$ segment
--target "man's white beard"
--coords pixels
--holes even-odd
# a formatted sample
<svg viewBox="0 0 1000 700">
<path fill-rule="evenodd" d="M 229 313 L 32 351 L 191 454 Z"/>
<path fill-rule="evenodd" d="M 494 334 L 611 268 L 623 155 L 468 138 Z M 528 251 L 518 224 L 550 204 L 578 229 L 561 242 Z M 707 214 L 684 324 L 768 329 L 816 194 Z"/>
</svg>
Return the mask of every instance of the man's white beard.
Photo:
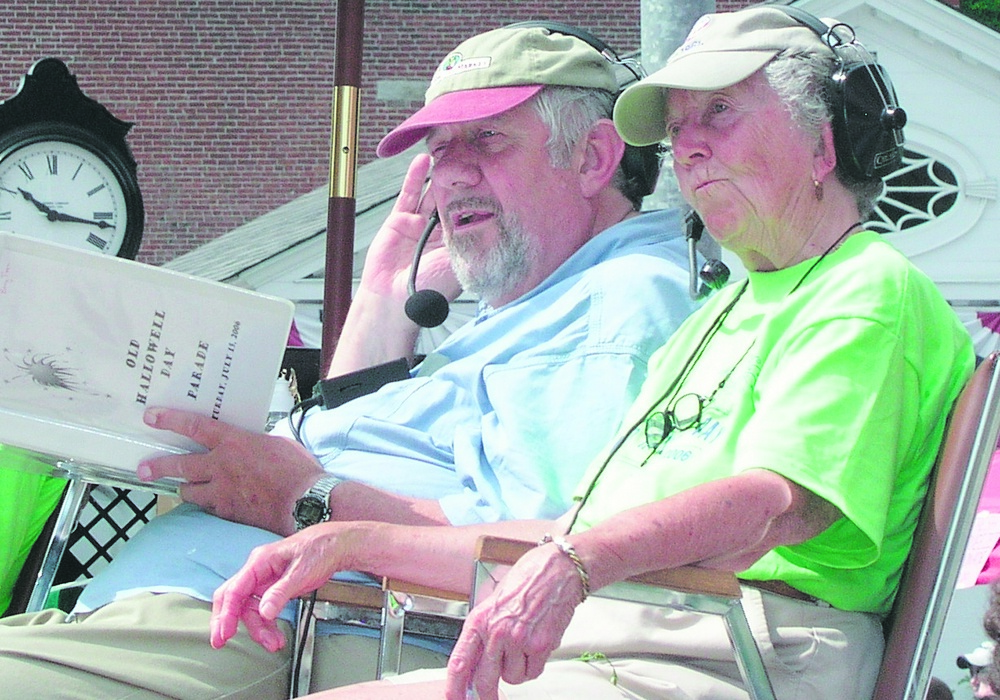
<svg viewBox="0 0 1000 700">
<path fill-rule="evenodd" d="M 477 236 L 452 236 L 447 242 L 453 271 L 464 290 L 475 295 L 489 303 L 508 296 L 513 289 L 519 285 L 529 270 L 535 254 L 532 242 L 515 216 L 506 214 L 491 199 L 471 198 L 457 203 L 462 207 L 473 207 L 493 212 L 497 230 L 496 244 L 483 251 Z"/>
</svg>

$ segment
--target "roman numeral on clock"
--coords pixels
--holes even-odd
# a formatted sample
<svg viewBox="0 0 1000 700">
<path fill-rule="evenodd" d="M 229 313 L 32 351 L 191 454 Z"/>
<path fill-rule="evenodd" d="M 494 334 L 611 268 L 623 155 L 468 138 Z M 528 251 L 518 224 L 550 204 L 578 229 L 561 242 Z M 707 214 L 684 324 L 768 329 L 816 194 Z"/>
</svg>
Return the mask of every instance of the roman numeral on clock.
<svg viewBox="0 0 1000 700">
<path fill-rule="evenodd" d="M 106 240 L 101 238 L 92 232 L 87 238 L 87 243 L 101 250 L 105 248 L 107 244 Z"/>
</svg>

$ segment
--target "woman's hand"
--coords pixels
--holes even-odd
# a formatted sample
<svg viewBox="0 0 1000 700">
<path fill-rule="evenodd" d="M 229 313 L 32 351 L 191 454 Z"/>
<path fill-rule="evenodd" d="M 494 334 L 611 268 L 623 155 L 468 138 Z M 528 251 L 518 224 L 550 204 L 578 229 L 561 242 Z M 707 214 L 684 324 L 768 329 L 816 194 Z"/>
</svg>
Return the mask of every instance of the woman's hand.
<svg viewBox="0 0 1000 700">
<path fill-rule="evenodd" d="M 447 700 L 466 700 L 468 689 L 474 689 L 480 700 L 497 700 L 499 679 L 516 684 L 539 677 L 551 652 L 557 648 L 577 606 L 583 598 L 582 582 L 573 562 L 553 544 L 529 550 L 507 573 L 490 596 L 474 608 L 467 617 L 460 637 L 450 657 L 446 693 Z"/>
<path fill-rule="evenodd" d="M 242 568 L 214 592 L 210 633 L 210 642 L 214 648 L 220 648 L 235 635 L 240 621 L 245 624 L 251 637 L 268 651 L 274 652 L 284 647 L 284 636 L 276 624 L 277 617 L 289 601 L 318 589 L 336 572 L 350 568 L 354 547 L 360 547 L 362 524 L 329 522 L 309 527 L 285 539 L 255 548 Z"/>
</svg>

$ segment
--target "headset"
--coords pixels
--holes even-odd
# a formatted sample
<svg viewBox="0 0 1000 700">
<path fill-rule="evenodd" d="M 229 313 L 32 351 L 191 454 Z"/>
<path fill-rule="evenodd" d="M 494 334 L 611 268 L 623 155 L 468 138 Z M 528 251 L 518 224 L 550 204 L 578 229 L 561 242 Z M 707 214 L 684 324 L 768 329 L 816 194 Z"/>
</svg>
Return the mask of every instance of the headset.
<svg viewBox="0 0 1000 700">
<path fill-rule="evenodd" d="M 425 228 L 418 242 L 408 280 L 409 297 L 404 308 L 406 314 L 412 321 L 425 328 L 437 327 L 447 319 L 449 305 L 444 296 L 434 290 L 416 290 L 415 285 L 419 260 L 429 236 L 439 221 L 436 211 Z M 654 190 L 659 174 L 663 148 L 658 144 L 640 147 L 626 144 L 621 163 L 621 168 L 630 190 L 639 197 L 645 197 Z M 588 44 L 615 66 L 621 66 L 627 70 L 628 77 L 619 83 L 618 95 L 629 85 L 645 76 L 642 66 L 633 59 L 623 59 L 603 41 L 586 31 L 564 23 L 544 21 L 524 21 L 508 25 L 504 28 L 520 29 L 541 28 L 550 32 L 572 36 Z"/>
<path fill-rule="evenodd" d="M 829 26 L 817 17 L 799 8 L 782 5 L 767 5 L 785 12 L 788 16 L 814 31 L 833 52 L 838 65 L 826 88 L 831 109 L 835 148 L 839 168 L 856 181 L 878 179 L 890 174 L 901 165 L 904 147 L 903 129 L 907 119 L 905 111 L 900 107 L 889 75 L 871 53 L 856 39 L 854 29 L 843 22 Z"/>
</svg>

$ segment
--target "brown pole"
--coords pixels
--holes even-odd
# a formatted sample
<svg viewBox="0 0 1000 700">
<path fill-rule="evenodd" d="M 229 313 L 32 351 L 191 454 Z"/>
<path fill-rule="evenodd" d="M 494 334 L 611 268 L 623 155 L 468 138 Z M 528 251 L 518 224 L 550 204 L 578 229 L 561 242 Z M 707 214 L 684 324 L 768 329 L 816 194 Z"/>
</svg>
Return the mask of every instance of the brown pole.
<svg viewBox="0 0 1000 700">
<path fill-rule="evenodd" d="M 364 0 L 339 0 L 336 18 L 336 46 L 334 88 L 331 122 L 330 178 L 328 207 L 320 376 L 327 376 L 335 347 L 343 328 L 351 298 L 353 273 L 355 214 L 355 179 L 357 164 L 360 77 L 362 57 Z"/>
</svg>

